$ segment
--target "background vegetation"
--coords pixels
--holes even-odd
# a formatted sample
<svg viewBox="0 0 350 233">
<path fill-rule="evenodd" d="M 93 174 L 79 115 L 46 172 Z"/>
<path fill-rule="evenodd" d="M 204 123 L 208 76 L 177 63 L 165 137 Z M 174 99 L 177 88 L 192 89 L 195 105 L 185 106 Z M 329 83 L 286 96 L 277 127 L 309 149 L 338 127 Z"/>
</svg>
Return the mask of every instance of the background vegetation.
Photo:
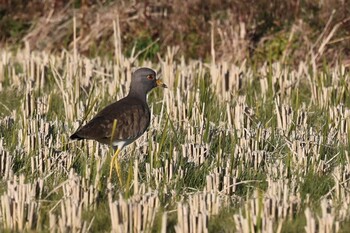
<svg viewBox="0 0 350 233">
<path fill-rule="evenodd" d="M 202 1 L 37 1 L 17 1 L 0 2 L 0 187 L 0 232 L 11 232 L 302 232 L 349 232 L 350 181 L 349 142 L 350 112 L 349 87 L 350 9 L 346 1 Z M 124 150 L 122 154 L 123 185 L 119 184 L 117 176 L 110 184 L 107 180 L 112 149 L 92 141 L 72 142 L 68 140 L 70 134 L 105 105 L 127 95 L 132 69 L 139 66 L 148 66 L 158 70 L 169 89 L 153 91 L 148 97 L 153 114 L 151 126 L 145 135 Z"/>
<path fill-rule="evenodd" d="M 78 53 L 91 57 L 95 57 L 100 55 L 113 57 L 114 47 L 113 26 L 112 21 L 118 17 L 121 34 L 122 52 L 127 55 L 143 51 L 138 58 L 142 59 L 146 58 L 157 62 L 157 53 L 165 54 L 168 47 L 179 47 L 178 56 L 184 55 L 186 59 L 200 59 L 207 62 L 212 57 L 211 50 L 211 29 L 214 35 L 215 58 L 236 63 L 246 59 L 254 63 L 267 61 L 282 61 L 287 64 L 297 65 L 299 61 L 307 58 L 307 54 L 314 52 L 320 62 L 326 59 L 329 64 L 334 64 L 340 59 L 349 64 L 350 45 L 349 40 L 350 24 L 349 20 L 350 8 L 346 0 L 326 0 L 322 1 L 310 0 L 271 1 L 267 0 L 227 1 L 204 0 L 178 1 L 129 1 L 119 0 L 115 1 L 101 0 L 53 0 L 45 1 L 33 0 L 29 1 L 17 0 L 14 1 L 1 1 L 0 6 L 0 42 L 8 46 L 23 47 L 24 43 L 28 43 L 31 49 L 58 52 L 64 50 L 72 50 L 74 45 L 73 19 L 75 19 L 76 31 L 76 48 Z M 326 47 L 320 43 L 327 37 Z"/>
</svg>

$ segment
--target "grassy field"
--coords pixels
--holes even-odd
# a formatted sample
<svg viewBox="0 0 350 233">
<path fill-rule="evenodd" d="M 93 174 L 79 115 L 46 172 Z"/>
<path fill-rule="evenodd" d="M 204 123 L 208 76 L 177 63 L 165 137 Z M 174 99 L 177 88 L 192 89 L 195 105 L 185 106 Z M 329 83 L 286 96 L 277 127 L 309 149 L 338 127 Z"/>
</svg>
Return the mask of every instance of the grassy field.
<svg viewBox="0 0 350 233">
<path fill-rule="evenodd" d="M 202 62 L 196 60 L 174 59 L 174 49 L 161 55 L 158 64 L 126 57 L 117 50 L 113 59 L 96 58 L 88 59 L 76 53 L 63 52 L 57 55 L 29 51 L 25 49 L 14 52 L 4 49 L 0 53 L 0 232 L 236 232 L 350 232 L 349 210 L 350 192 L 349 129 L 350 125 L 349 72 L 341 64 L 333 66 L 316 66 L 313 59 L 301 61 L 295 69 L 278 63 L 267 63 L 255 68 L 244 61 L 237 65 L 221 61 Z M 69 135 L 104 106 L 126 95 L 128 91 L 132 68 L 146 66 L 159 70 L 169 89 L 152 91 L 148 99 L 153 115 L 149 130 L 137 141 L 123 150 L 121 158 L 124 186 L 120 186 L 116 175 L 110 184 L 107 180 L 112 149 L 92 141 L 69 142 Z"/>
</svg>

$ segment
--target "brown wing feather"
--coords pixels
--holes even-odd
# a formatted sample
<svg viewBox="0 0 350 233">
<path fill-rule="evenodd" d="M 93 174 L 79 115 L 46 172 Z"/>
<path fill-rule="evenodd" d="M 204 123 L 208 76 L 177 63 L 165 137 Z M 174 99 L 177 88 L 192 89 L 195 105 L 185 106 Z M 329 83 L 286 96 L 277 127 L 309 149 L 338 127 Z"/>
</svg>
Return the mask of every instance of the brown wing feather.
<svg viewBox="0 0 350 233">
<path fill-rule="evenodd" d="M 142 135 L 147 128 L 149 124 L 150 120 L 150 114 L 149 109 L 146 103 L 136 98 L 130 98 L 126 99 L 124 98 L 119 101 L 112 104 L 106 107 L 97 114 L 94 118 L 81 128 L 74 133 L 71 137 L 73 139 L 91 139 L 96 140 L 102 143 L 109 144 L 111 140 L 113 125 L 114 120 L 117 120 L 117 126 L 115 130 L 113 140 L 134 139 Z"/>
</svg>

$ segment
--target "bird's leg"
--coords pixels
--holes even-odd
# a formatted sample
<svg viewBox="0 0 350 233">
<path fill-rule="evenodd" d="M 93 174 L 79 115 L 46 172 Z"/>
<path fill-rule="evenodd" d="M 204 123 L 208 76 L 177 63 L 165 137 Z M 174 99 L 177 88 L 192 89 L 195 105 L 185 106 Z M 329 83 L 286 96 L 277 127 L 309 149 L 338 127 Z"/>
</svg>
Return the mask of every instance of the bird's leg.
<svg viewBox="0 0 350 233">
<path fill-rule="evenodd" d="M 119 159 L 117 158 L 116 157 L 115 162 L 114 163 L 117 174 L 119 180 L 119 184 L 122 186 L 123 186 L 121 174 L 120 169 Z M 115 156 L 117 157 L 120 151 L 119 149 L 118 149 L 115 154 Z"/>
<path fill-rule="evenodd" d="M 113 168 L 113 166 L 115 166 L 117 173 L 118 178 L 121 186 L 122 184 L 121 176 L 120 172 L 120 168 L 118 158 L 117 158 L 119 153 L 121 149 L 118 146 L 117 149 L 114 154 L 111 160 L 110 167 L 109 181 L 111 181 L 112 172 Z M 117 119 L 114 119 L 113 123 L 111 139 L 111 145 L 113 145 L 113 140 L 115 133 L 115 131 L 117 127 Z"/>
<path fill-rule="evenodd" d="M 117 175 L 121 186 L 122 184 L 120 169 L 118 157 L 118 155 L 120 151 L 120 150 L 118 147 L 114 154 L 111 160 L 110 167 L 109 181 L 110 180 L 111 180 L 112 173 L 113 167 L 114 165 L 117 173 Z"/>
<path fill-rule="evenodd" d="M 110 182 L 112 175 L 112 173 L 114 162 L 116 158 L 114 155 L 113 155 L 111 159 L 110 165 L 109 180 Z"/>
</svg>

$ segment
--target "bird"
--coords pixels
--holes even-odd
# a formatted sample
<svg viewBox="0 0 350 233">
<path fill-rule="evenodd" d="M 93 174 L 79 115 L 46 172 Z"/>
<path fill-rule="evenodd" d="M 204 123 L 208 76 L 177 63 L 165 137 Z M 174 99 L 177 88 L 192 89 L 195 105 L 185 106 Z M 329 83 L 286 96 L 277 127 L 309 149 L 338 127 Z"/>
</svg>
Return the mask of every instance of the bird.
<svg viewBox="0 0 350 233">
<path fill-rule="evenodd" d="M 109 145 L 113 147 L 114 151 L 110 164 L 109 179 L 111 181 L 113 166 L 115 167 L 120 184 L 122 184 L 119 164 L 117 156 L 123 148 L 136 140 L 146 131 L 150 124 L 151 115 L 149 107 L 147 103 L 147 94 L 153 89 L 157 87 L 167 88 L 167 85 L 157 78 L 157 73 L 152 68 L 142 67 L 133 72 L 129 91 L 128 95 L 121 99 L 105 107 L 99 112 L 87 123 L 76 130 L 70 137 L 71 140 L 80 140 L 85 139 L 90 140 L 94 140 L 100 143 Z"/>
</svg>

